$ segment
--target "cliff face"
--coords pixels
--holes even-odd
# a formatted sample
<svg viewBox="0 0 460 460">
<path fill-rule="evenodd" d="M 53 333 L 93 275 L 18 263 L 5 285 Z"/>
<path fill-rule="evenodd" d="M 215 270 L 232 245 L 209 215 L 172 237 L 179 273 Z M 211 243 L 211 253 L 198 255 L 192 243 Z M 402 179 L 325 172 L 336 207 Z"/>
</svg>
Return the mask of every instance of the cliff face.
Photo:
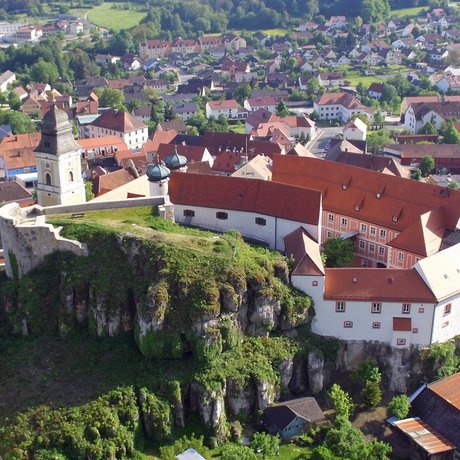
<svg viewBox="0 0 460 460">
<path fill-rule="evenodd" d="M 226 435 L 226 417 L 243 417 L 265 407 L 283 392 L 300 390 L 309 384 L 306 374 L 296 378 L 299 383 L 290 383 L 295 368 L 294 357 L 300 347 L 293 341 L 279 335 L 297 336 L 301 327 L 307 325 L 312 310 L 311 298 L 288 287 L 288 267 L 282 255 L 260 248 L 250 248 L 234 231 L 222 236 L 207 236 L 206 244 L 192 237 L 184 244 L 171 244 L 167 241 L 146 239 L 80 224 L 62 230 L 64 236 L 84 242 L 88 249 L 88 257 L 56 252 L 47 257 L 42 266 L 22 279 L 5 280 L 2 285 L 2 310 L 0 317 L 6 332 L 22 335 L 58 334 L 63 338 L 77 330 L 98 336 L 114 336 L 125 333 L 133 334 L 140 351 L 148 359 L 188 359 L 194 371 L 189 378 L 181 381 L 174 403 L 174 422 L 180 426 L 188 409 L 194 411 L 220 436 Z"/>
</svg>

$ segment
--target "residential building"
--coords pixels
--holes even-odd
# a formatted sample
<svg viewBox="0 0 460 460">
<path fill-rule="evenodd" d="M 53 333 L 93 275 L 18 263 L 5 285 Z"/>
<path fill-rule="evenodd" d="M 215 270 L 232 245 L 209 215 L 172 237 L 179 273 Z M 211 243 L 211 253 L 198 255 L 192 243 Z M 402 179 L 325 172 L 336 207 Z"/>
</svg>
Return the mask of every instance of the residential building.
<svg viewBox="0 0 460 460">
<path fill-rule="evenodd" d="M 321 96 L 314 102 L 314 111 L 319 114 L 319 120 L 333 120 L 335 119 L 345 123 L 349 121 L 355 114 L 363 114 L 370 118 L 373 118 L 373 111 L 359 102 L 355 97 L 348 93 L 344 92 L 338 93 L 326 93 Z"/>
<path fill-rule="evenodd" d="M 140 120 L 126 112 L 120 110 L 108 109 L 91 122 L 85 125 L 84 130 L 85 137 L 90 137 L 94 138 L 109 135 L 115 135 L 122 139 L 130 149 L 140 148 L 148 138 L 148 127 Z"/>
<path fill-rule="evenodd" d="M 343 133 L 343 138 L 346 140 L 360 140 L 365 141 L 367 136 L 367 126 L 360 118 L 356 118 L 351 120 L 344 126 Z"/>
<path fill-rule="evenodd" d="M 124 141 L 117 136 L 112 135 L 98 137 L 77 139 L 77 142 L 81 149 L 81 157 L 88 160 L 96 160 L 107 157 L 114 157 L 117 152 L 122 151 L 129 151 L 128 147 Z"/>
<path fill-rule="evenodd" d="M 206 118 L 210 118 L 212 116 L 216 118 L 223 114 L 226 118 L 233 119 L 246 118 L 242 116 L 241 107 L 235 99 L 231 99 L 229 100 L 225 100 L 209 101 L 206 103 L 205 110 Z"/>
<path fill-rule="evenodd" d="M 17 174 L 32 173 L 36 172 L 36 160 L 34 150 L 39 144 L 41 137 L 40 133 L 34 133 L 30 134 L 22 134 L 4 137 L 0 142 L 0 179 L 13 179 Z"/>
<path fill-rule="evenodd" d="M 442 124 L 447 120 L 460 118 L 460 101 L 450 101 L 447 100 L 439 102 L 426 102 L 414 103 L 409 106 L 404 116 L 404 126 L 413 133 L 418 133 L 423 126 L 428 122 L 430 122 L 439 130 L 442 128 Z"/>
<path fill-rule="evenodd" d="M 9 85 L 16 81 L 16 77 L 15 73 L 9 70 L 7 70 L 0 75 L 0 92 L 4 92 L 8 90 L 8 85 Z"/>
</svg>

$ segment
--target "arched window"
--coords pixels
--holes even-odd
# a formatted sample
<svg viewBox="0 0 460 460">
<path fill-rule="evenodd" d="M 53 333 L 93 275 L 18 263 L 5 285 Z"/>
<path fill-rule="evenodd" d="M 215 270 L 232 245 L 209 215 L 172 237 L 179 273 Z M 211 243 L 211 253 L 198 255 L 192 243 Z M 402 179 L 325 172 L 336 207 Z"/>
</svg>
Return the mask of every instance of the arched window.
<svg viewBox="0 0 460 460">
<path fill-rule="evenodd" d="M 74 181 L 73 172 L 71 171 L 69 171 L 69 181 L 72 182 Z"/>
<path fill-rule="evenodd" d="M 45 181 L 47 186 L 51 186 L 51 175 L 48 173 L 46 173 L 45 176 Z"/>
</svg>

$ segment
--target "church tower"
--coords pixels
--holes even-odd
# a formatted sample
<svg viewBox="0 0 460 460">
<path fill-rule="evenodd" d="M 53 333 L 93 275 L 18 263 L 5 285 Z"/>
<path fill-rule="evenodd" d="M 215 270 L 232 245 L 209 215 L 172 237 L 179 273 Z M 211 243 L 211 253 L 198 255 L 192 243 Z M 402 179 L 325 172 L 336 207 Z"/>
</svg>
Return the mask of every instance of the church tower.
<svg viewBox="0 0 460 460">
<path fill-rule="evenodd" d="M 85 202 L 85 187 L 82 176 L 80 154 L 80 147 L 73 138 L 72 126 L 65 111 L 58 109 L 54 103 L 51 108 L 44 116 L 40 143 L 35 150 L 38 177 L 37 190 L 37 200 L 39 205 L 45 206 L 79 204 Z"/>
</svg>

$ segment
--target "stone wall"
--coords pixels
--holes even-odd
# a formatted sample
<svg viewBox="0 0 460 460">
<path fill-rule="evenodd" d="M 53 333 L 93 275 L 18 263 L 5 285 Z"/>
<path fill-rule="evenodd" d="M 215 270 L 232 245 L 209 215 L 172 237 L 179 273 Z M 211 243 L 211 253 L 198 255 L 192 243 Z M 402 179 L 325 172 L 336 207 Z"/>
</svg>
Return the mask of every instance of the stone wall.
<svg viewBox="0 0 460 460">
<path fill-rule="evenodd" d="M 5 268 L 7 276 L 11 278 L 15 276 L 21 277 L 40 265 L 45 257 L 55 251 L 69 251 L 79 255 L 87 255 L 87 248 L 79 242 L 64 238 L 59 235 L 60 229 L 46 223 L 46 216 L 68 213 L 83 213 L 89 211 L 139 207 L 146 206 L 158 206 L 160 214 L 163 218 L 174 220 L 173 206 L 167 197 L 149 197 L 101 202 L 90 202 L 82 204 L 53 206 L 44 208 L 38 205 L 21 209 L 17 203 L 8 204 L 0 208 L 0 229 L 2 245 L 4 252 Z"/>
<path fill-rule="evenodd" d="M 45 256 L 57 250 L 64 251 L 70 251 L 78 255 L 87 255 L 86 247 L 82 243 L 63 238 L 59 234 L 60 230 L 45 222 L 45 216 L 40 215 L 40 208 L 34 206 L 22 209 L 17 203 L 10 203 L 0 208 L 0 229 L 4 253 L 6 275 L 11 278 L 15 276 L 21 277 L 32 270 L 42 262 Z"/>
</svg>

